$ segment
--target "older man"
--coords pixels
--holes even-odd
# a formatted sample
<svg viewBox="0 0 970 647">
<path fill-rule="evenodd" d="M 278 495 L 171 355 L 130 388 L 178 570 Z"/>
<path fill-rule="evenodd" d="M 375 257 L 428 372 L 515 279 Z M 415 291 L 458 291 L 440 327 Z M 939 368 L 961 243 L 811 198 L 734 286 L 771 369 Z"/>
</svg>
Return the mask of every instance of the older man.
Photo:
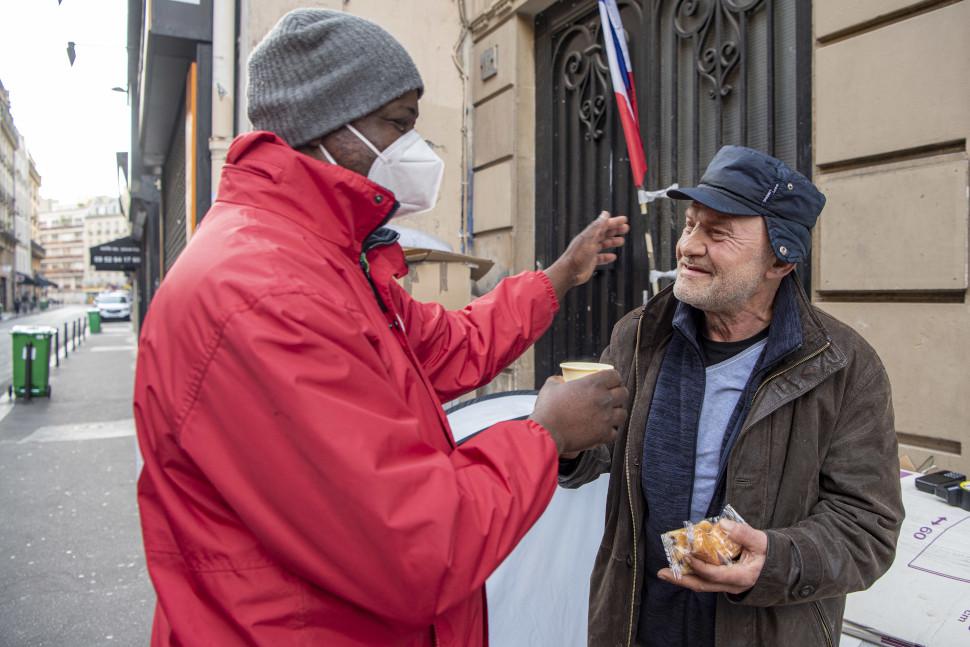
<svg viewBox="0 0 970 647">
<path fill-rule="evenodd" d="M 808 258 L 812 228 L 824 204 L 824 196 L 803 176 L 776 159 L 747 148 L 728 146 L 717 152 L 697 187 L 671 192 L 672 198 L 691 201 L 677 249 L 678 273 L 675 285 L 617 323 L 602 360 L 618 366 L 633 395 L 629 422 L 612 446 L 591 450 L 560 464 L 561 484 L 573 488 L 611 471 L 606 533 L 592 574 L 589 645 L 766 646 L 834 645 L 838 642 L 846 594 L 870 586 L 891 564 L 903 514 L 889 381 L 877 354 L 856 332 L 810 304 L 792 270 Z M 695 574 L 678 579 L 669 571 L 659 535 L 718 512 L 729 502 L 751 526 L 724 523 L 744 550 L 736 565 L 710 565 L 695 555 L 690 562 Z"/>
<path fill-rule="evenodd" d="M 552 382 L 541 390 L 532 419 L 500 423 L 457 447 L 440 404 L 485 384 L 533 343 L 550 325 L 564 291 L 587 281 L 598 264 L 615 259 L 606 249 L 622 245 L 626 219 L 601 215 L 548 270 L 513 276 L 460 312 L 414 301 L 394 280 L 408 271 L 394 232 L 381 226 L 397 214 L 425 212 L 435 204 L 443 163 L 414 129 L 423 85 L 415 65 L 400 44 L 377 25 L 337 11 L 298 10 L 285 16 L 249 58 L 249 115 L 258 131 L 241 136 L 232 144 L 214 206 L 162 285 L 141 332 L 135 392 L 135 419 L 145 465 L 137 488 L 148 567 L 158 597 L 152 644 L 161 645 L 435 645 L 472 646 L 486 643 L 484 582 L 546 508 L 556 485 L 557 453 L 592 447 L 611 439 L 625 417 L 627 393 L 615 371 L 567 384 Z"/>
</svg>

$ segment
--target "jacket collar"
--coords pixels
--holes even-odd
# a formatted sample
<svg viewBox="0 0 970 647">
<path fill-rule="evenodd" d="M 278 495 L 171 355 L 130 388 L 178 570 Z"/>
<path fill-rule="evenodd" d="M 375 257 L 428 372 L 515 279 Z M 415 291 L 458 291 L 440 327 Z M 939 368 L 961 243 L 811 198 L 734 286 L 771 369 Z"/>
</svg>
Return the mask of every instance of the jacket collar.
<svg viewBox="0 0 970 647">
<path fill-rule="evenodd" d="M 352 171 L 319 161 L 295 150 L 272 132 L 256 131 L 237 136 L 230 147 L 218 190 L 217 201 L 251 206 L 278 214 L 311 232 L 318 237 L 336 244 L 354 258 L 359 257 L 365 239 L 392 216 L 397 207 L 393 193 Z"/>
<path fill-rule="evenodd" d="M 791 274 L 781 282 L 773 303 L 771 321 L 764 356 L 758 365 L 764 369 L 770 369 L 802 347 L 806 332 L 803 328 L 803 314 L 797 295 L 801 288 Z M 682 334 L 691 346 L 700 354 L 700 338 L 703 312 L 677 299 L 672 321 L 673 328 Z"/>
<path fill-rule="evenodd" d="M 764 397 L 759 400 L 756 391 L 755 400 L 744 424 L 744 429 L 749 427 L 784 404 L 812 388 L 846 366 L 847 360 L 845 353 L 836 346 L 801 286 L 798 278 L 793 272 L 783 281 L 784 291 L 780 288 L 781 304 L 777 295 L 772 327 L 777 329 L 769 333 L 769 346 L 766 350 L 765 359 L 771 358 L 772 362 L 763 361 L 760 370 L 765 378 L 758 390 L 767 387 Z M 663 350 L 675 328 L 674 321 L 680 315 L 680 330 L 688 330 L 681 307 L 685 306 L 674 297 L 672 287 L 667 287 L 643 307 L 638 325 L 644 336 L 637 350 L 636 359 L 642 371 L 641 381 L 655 380 L 654 371 L 659 371 L 660 362 L 652 362 L 651 377 L 646 376 L 645 356 Z M 793 334 L 793 339 L 800 339 L 800 343 L 782 343 L 784 334 Z M 796 320 L 792 315 L 797 312 L 798 331 L 792 329 L 792 325 Z M 773 378 L 785 375 L 784 385 Z M 775 326 L 775 316 L 781 317 L 780 326 Z"/>
<path fill-rule="evenodd" d="M 806 356 L 810 355 L 831 342 L 829 334 L 818 316 L 801 286 L 799 277 L 793 272 L 781 284 L 773 313 L 772 330 L 769 334 L 771 349 L 770 358 L 774 364 L 785 359 L 784 364 L 796 363 Z M 681 302 L 674 296 L 672 286 L 668 286 L 641 308 L 638 324 L 643 334 L 638 352 L 665 345 L 673 328 L 678 328 L 686 334 L 693 329 L 696 341 L 697 321 L 688 322 L 689 312 L 694 309 Z M 794 344 L 785 343 L 784 338 L 789 335 L 798 342 Z M 780 317 L 778 323 L 783 325 L 775 325 L 775 316 Z M 781 307 L 783 314 L 778 312 L 779 298 Z M 767 349 L 765 359 L 770 359 Z"/>
</svg>

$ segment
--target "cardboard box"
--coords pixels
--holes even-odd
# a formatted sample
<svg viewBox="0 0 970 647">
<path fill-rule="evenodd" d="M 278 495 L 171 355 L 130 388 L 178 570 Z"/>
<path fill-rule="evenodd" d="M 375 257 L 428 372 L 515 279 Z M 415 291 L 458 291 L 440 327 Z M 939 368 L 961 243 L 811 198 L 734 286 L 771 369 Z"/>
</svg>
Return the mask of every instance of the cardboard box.
<svg viewBox="0 0 970 647">
<path fill-rule="evenodd" d="M 902 526 L 895 560 L 890 570 L 869 589 L 848 596 L 843 631 L 847 634 L 878 644 L 905 646 L 916 645 L 970 645 L 970 512 L 948 505 L 936 496 L 918 491 L 915 486 L 915 474 L 904 474 L 901 481 L 906 516 Z"/>
<path fill-rule="evenodd" d="M 419 248 L 405 248 L 404 252 L 409 268 L 409 272 L 402 282 L 405 289 L 418 301 L 439 303 L 449 310 L 455 310 L 463 308 L 472 300 L 471 283 L 483 277 L 493 266 L 493 261 L 455 253 Z"/>
</svg>

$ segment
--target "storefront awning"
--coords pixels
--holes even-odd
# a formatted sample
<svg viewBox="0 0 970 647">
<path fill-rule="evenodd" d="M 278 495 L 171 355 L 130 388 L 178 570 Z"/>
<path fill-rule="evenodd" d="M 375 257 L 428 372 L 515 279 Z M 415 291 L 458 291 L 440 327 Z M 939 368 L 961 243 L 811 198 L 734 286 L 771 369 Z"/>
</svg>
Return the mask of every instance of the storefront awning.
<svg viewBox="0 0 970 647">
<path fill-rule="evenodd" d="M 20 272 L 16 272 L 16 281 L 17 285 L 36 285 L 35 279 L 29 275 Z"/>
<path fill-rule="evenodd" d="M 90 248 L 91 263 L 96 271 L 135 271 L 141 267 L 141 247 L 130 237 L 125 237 L 96 246 Z"/>
<path fill-rule="evenodd" d="M 39 287 L 46 287 L 59 288 L 58 284 L 55 283 L 47 279 L 42 274 L 38 274 L 34 276 L 35 285 Z"/>
</svg>

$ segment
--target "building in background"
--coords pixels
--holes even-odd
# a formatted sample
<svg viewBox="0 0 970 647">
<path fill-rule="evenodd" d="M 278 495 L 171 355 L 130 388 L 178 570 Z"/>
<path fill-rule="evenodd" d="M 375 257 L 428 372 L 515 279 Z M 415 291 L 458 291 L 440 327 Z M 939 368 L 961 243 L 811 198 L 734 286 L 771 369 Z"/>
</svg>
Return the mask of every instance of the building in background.
<svg viewBox="0 0 970 647">
<path fill-rule="evenodd" d="M 47 290 L 52 285 L 43 275 L 42 262 L 46 254 L 46 250 L 40 242 L 40 209 L 42 200 L 40 195 L 41 177 L 32 158 L 30 158 L 29 171 L 29 184 L 31 207 L 30 229 L 31 253 L 30 271 L 35 285 L 36 297 L 46 300 Z"/>
<path fill-rule="evenodd" d="M 45 279 L 36 276 L 34 267 L 45 251 L 36 241 L 40 196 L 41 177 L 24 139 L 15 126 L 11 112 L 9 93 L 0 81 L 0 304 L 4 312 L 13 312 L 19 305 L 22 312 L 36 307 L 46 283 Z"/>
<path fill-rule="evenodd" d="M 100 291 L 111 289 L 130 289 L 129 281 L 126 274 L 119 272 L 95 272 L 91 266 L 89 247 L 127 236 L 129 232 L 130 223 L 121 211 L 118 199 L 110 197 L 98 197 L 79 204 L 66 205 L 45 201 L 39 217 L 40 244 L 46 253 L 41 263 L 42 280 L 48 284 L 46 293 L 49 298 L 64 303 L 91 303 Z"/>
<path fill-rule="evenodd" d="M 85 292 L 89 301 L 103 291 L 129 289 L 129 280 L 126 272 L 96 270 L 92 264 L 90 250 L 95 246 L 129 236 L 130 232 L 130 222 L 122 212 L 117 199 L 102 199 L 90 206 L 84 221 L 84 243 L 85 265 L 83 283 Z"/>
<path fill-rule="evenodd" d="M 84 220 L 87 209 L 84 204 L 68 206 L 47 202 L 43 207 L 39 217 L 40 243 L 45 249 L 45 257 L 41 263 L 44 276 L 58 287 L 49 289 L 48 298 L 56 302 L 67 303 L 83 303 L 85 296 L 83 283 L 85 267 Z"/>
<path fill-rule="evenodd" d="M 858 2 L 792 0 L 728 1 L 631 0 L 620 4 L 633 58 L 650 188 L 695 183 L 718 147 L 743 143 L 769 152 L 815 180 L 830 198 L 817 230 L 813 258 L 799 272 L 815 303 L 852 325 L 876 347 L 892 379 L 901 449 L 918 463 L 932 455 L 938 465 L 970 471 L 970 371 L 968 282 L 970 70 L 970 0 Z M 434 235 L 455 250 L 492 260 L 495 267 L 473 285 L 472 294 L 487 292 L 506 274 L 548 266 L 576 233 L 602 209 L 633 215 L 630 239 L 615 267 L 599 271 L 587 288 L 572 292 L 549 335 L 497 379 L 491 389 L 531 388 L 555 370 L 560 359 L 598 356 L 616 320 L 651 296 L 649 270 L 674 268 L 674 246 L 685 206 L 662 200 L 653 203 L 646 218 L 639 218 L 594 0 L 255 0 L 182 2 L 129 0 L 129 85 L 132 89 L 132 153 L 127 170 L 131 199 L 125 203 L 145 260 L 138 281 L 140 315 L 210 204 L 231 137 L 246 130 L 246 60 L 254 47 L 284 13 L 300 5 L 342 9 L 376 21 L 393 33 L 411 53 L 426 82 L 418 128 L 447 162 L 440 203 L 434 211 L 402 223 Z M 649 228 L 657 247 L 648 267 L 644 236 Z"/>
<path fill-rule="evenodd" d="M 31 248 L 32 222 L 35 218 L 33 209 L 36 205 L 31 170 L 34 165 L 29 155 L 23 136 L 18 136 L 18 145 L 14 153 L 14 198 L 13 202 L 14 218 L 14 228 L 16 240 L 15 257 L 16 298 L 24 305 L 23 309 L 27 310 L 37 301 L 36 286 L 32 273 L 32 252 Z"/>
<path fill-rule="evenodd" d="M 15 261 L 17 242 L 15 224 L 14 198 L 15 194 L 15 152 L 19 142 L 19 134 L 14 124 L 10 109 L 9 93 L 0 81 L 0 307 L 4 313 L 13 311 L 14 289 L 16 284 Z"/>
<path fill-rule="evenodd" d="M 191 238 L 198 221 L 209 208 L 212 192 L 210 139 L 213 135 L 211 99 L 213 93 L 212 72 L 214 61 L 212 50 L 213 1 L 201 0 L 193 3 L 162 1 L 129 0 L 128 25 L 129 59 L 128 80 L 132 110 L 132 136 L 128 167 L 123 169 L 128 184 L 122 207 L 131 222 L 132 237 L 142 248 L 142 263 L 133 283 L 134 321 L 140 323 L 165 273 Z M 218 91 L 230 97 L 227 102 L 232 106 L 233 84 L 221 83 Z M 233 134 L 234 125 L 230 122 L 223 134 L 223 148 Z M 233 9 L 236 2 L 216 2 L 215 7 Z M 228 58 L 223 65 L 233 66 L 233 46 L 230 42 Z M 213 138 L 212 147 L 219 145 Z"/>
</svg>

